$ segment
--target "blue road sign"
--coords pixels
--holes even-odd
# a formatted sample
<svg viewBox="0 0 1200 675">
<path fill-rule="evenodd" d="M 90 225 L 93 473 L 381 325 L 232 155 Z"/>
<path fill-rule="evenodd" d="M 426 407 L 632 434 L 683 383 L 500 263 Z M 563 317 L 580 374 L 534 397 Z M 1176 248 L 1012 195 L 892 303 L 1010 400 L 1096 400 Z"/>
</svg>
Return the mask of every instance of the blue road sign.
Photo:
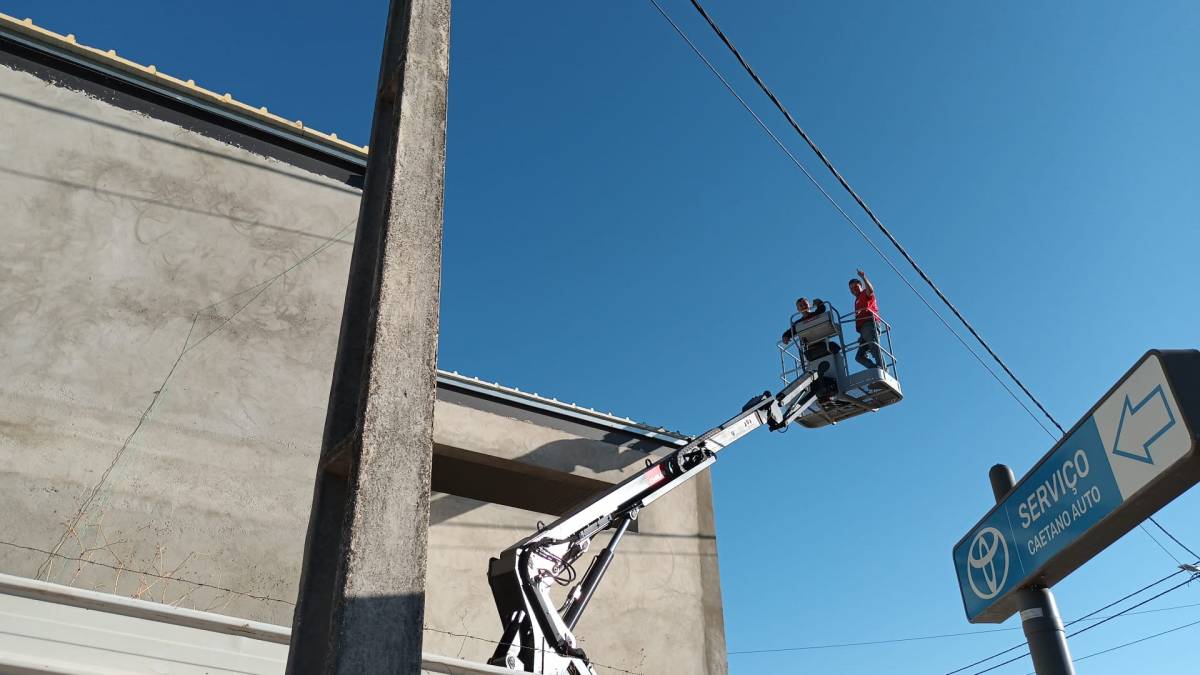
<svg viewBox="0 0 1200 675">
<path fill-rule="evenodd" d="M 973 622 L 1002 622 L 1016 610 L 1012 595 L 1017 589 L 1031 585 L 1051 586 L 1200 479 L 1200 462 L 1195 455 L 1194 412 L 1200 408 L 1196 387 L 1200 382 L 1200 351 L 1154 352 L 1146 355 L 954 548 L 953 557 L 967 618 Z M 1188 385 L 1182 406 L 1176 395 L 1180 384 Z"/>
</svg>

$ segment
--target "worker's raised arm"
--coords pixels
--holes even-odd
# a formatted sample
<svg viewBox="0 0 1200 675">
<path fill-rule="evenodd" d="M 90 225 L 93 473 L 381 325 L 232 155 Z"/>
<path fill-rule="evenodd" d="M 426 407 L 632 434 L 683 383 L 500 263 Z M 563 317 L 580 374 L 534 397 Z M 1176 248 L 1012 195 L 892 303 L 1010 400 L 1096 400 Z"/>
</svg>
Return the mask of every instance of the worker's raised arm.
<svg viewBox="0 0 1200 675">
<path fill-rule="evenodd" d="M 857 272 L 858 275 L 862 280 L 865 286 L 866 291 L 872 295 L 876 294 L 875 293 L 874 288 L 871 282 L 868 278 L 866 274 L 862 269 L 858 269 Z"/>
</svg>

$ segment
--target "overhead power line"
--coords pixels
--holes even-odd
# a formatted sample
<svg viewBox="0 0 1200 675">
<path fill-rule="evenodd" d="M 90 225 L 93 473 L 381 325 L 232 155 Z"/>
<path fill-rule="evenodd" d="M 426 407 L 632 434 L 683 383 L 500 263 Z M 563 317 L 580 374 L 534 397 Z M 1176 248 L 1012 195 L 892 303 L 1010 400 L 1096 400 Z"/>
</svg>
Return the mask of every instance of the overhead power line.
<svg viewBox="0 0 1200 675">
<path fill-rule="evenodd" d="M 1200 619 L 1180 626 L 1119 645 L 1092 653 L 1073 660 L 1075 663 L 1097 656 L 1114 651 L 1159 637 L 1200 624 Z M 1037 675 L 1034 673 L 1030 673 L 1026 675 Z"/>
<path fill-rule="evenodd" d="M 892 270 L 925 306 L 975 359 L 980 365 L 1037 424 L 1051 437 L 1056 437 L 1017 395 L 986 363 L 982 358 L 909 280 L 848 213 L 841 206 L 807 168 L 778 137 L 696 45 L 683 30 L 656 0 L 648 0 L 708 69 L 751 116 L 759 126 L 805 176 L 808 180 L 842 217 Z"/>
<path fill-rule="evenodd" d="M 1076 636 L 1086 632 L 1106 623 L 1150 602 L 1187 585 L 1198 578 L 1200 578 L 1200 574 L 1193 573 L 1184 581 L 1130 607 L 1106 618 L 1067 635 L 1068 638 Z"/>
<path fill-rule="evenodd" d="M 1179 569 L 1126 595 L 1095 610 L 1064 624 L 1064 629 L 1070 626 L 1088 619 L 1116 605 L 1140 594 L 1181 574 L 1185 570 Z M 1021 642 L 991 655 L 948 672 L 944 675 L 954 675 L 987 662 L 1016 650 L 1027 646 L 1027 642 Z M 1120 615 L 1130 613 L 1127 611 L 1111 617 L 1105 617 L 1105 621 Z M 1004 663 L 1009 663 L 1022 657 L 1019 656 Z"/>
<path fill-rule="evenodd" d="M 1139 529 L 1151 539 L 1158 547 L 1162 551 L 1176 562 L 1176 564 L 1181 565 L 1182 561 L 1173 553 L 1168 549 L 1146 528 L 1144 524 L 1139 524 Z"/>
<path fill-rule="evenodd" d="M 1001 358 L 933 281 L 841 174 L 824 153 L 796 121 L 792 115 L 741 54 L 704 8 L 698 0 L 691 0 L 691 3 L 762 91 L 785 117 L 790 125 L 800 136 L 850 196 L 947 307 L 1012 380 L 1038 408 L 1058 429 L 1061 434 L 1065 434 L 1065 430 Z"/>
<path fill-rule="evenodd" d="M 820 650 L 890 644 L 969 636 L 1012 631 L 1016 628 L 1001 628 L 995 629 L 906 637 L 864 641 L 806 645 L 778 648 L 747 650 L 729 651 L 728 656 L 741 655 Z"/>
<path fill-rule="evenodd" d="M 1065 429 L 955 306 L 855 190 L 749 63 L 698 0 L 689 1 L 746 72 L 849 195 L 946 306 L 1011 379 L 1058 430 L 1064 436 Z M 901 278 L 964 346 L 983 364 L 981 359 L 925 300 L 891 262 L 865 235 L 857 225 L 783 144 L 658 4 L 655 0 L 650 1 L 712 71 L 776 142 L 792 159 L 835 207 L 884 259 Z M 1150 521 L 1195 559 L 1200 557 L 1151 517 Z M 1025 405 L 1018 400 L 1024 408 L 1052 438 L 1058 439 L 1032 413 Z M 984 364 L 985 369 L 1016 399 L 1015 394 Z"/>
<path fill-rule="evenodd" d="M 237 590 L 176 575 L 127 567 L 123 563 L 115 565 L 87 558 L 66 555 L 36 547 L 24 545 L 0 539 L 0 545 L 35 553 L 43 554 L 53 558 L 78 562 L 107 568 L 119 572 L 139 576 L 144 576 L 171 582 L 180 582 L 229 594 L 246 597 L 257 600 L 295 606 L 294 602 Z"/>
<path fill-rule="evenodd" d="M 1150 517 L 1149 520 L 1174 542 L 1190 554 L 1193 560 L 1200 560 L 1200 555 L 1197 554 L 1184 544 L 1157 521 L 1154 517 Z"/>
<path fill-rule="evenodd" d="M 949 633 L 900 637 L 861 641 L 813 644 L 774 648 L 728 651 L 729 656 L 821 650 L 873 646 L 971 636 L 1016 631 L 1020 627 L 1011 627 Z M 1101 613 L 1115 606 L 1171 579 L 1188 570 L 1180 569 L 1146 585 L 1118 599 L 1066 623 L 1064 628 L 1086 621 L 1106 621 L 1123 616 L 1146 614 L 1200 607 L 1200 603 L 1191 603 L 1167 607 L 1134 611 L 1135 606 L 1117 614 L 1105 616 L 1097 616 Z M 1022 642 L 989 657 L 962 667 L 946 675 L 953 675 L 1027 645 Z"/>
<path fill-rule="evenodd" d="M 728 656 L 734 656 L 852 648 L 885 645 L 921 641 L 947 639 L 1016 631 L 1022 630 L 1017 626 L 1012 627 L 927 635 L 880 639 L 865 641 L 812 644 L 777 648 L 728 651 Z M 1126 612 L 1120 616 L 1131 616 L 1166 612 L 1200 607 L 1200 602 Z M 1092 613 L 1071 621 L 1064 625 L 1069 626 L 1081 621 L 1107 619 L 1109 616 L 1096 616 Z M 1026 646 L 1024 642 L 1002 652 Z M 983 662 L 981 661 L 964 667 L 965 669 Z"/>
<path fill-rule="evenodd" d="M 744 57 L 703 6 L 699 0 L 690 0 L 692 5 L 741 66 L 843 188 L 929 287 L 1028 398 L 1058 430 L 1064 436 L 1065 429 L 1006 363 L 928 275 L 913 257 L 854 189 L 812 138 L 799 124 L 790 112 Z M 1196 560 L 1200 557 L 1151 517 L 1151 522 Z"/>
<path fill-rule="evenodd" d="M 753 80 L 841 185 L 946 306 L 1011 379 L 1060 432 L 1057 438 L 986 364 L 899 270 L 778 137 L 702 52 L 656 0 L 648 0 L 705 65 L 817 189 L 939 320 L 947 329 L 1048 435 L 1057 440 L 1066 433 L 1063 427 L 995 351 L 933 281 L 853 188 L 741 54 L 704 8 L 698 0 L 690 0 L 693 6 Z M 1196 559 L 1200 558 L 1152 517 L 1150 521 L 1173 541 Z M 1127 597 L 1109 604 L 1106 608 L 1123 601 Z M 995 655 L 977 663 L 991 660 Z M 1164 552 L 1174 558 L 1164 547 Z"/>
<path fill-rule="evenodd" d="M 1083 616 L 1064 624 L 1065 628 L 1089 619 L 1115 606 L 1144 592 L 1177 576 L 1185 571 L 1181 568 L 1141 588 L 1103 606 Z M 1137 606 L 1123 612 L 1104 618 L 1103 621 L 1107 621 L 1120 615 L 1128 613 Z"/>
<path fill-rule="evenodd" d="M 1180 588 L 1199 578 L 1200 574 L 1193 574 L 1186 580 L 1124 610 L 1084 628 L 1066 635 L 1068 639 L 1081 634 L 1128 613 L 1133 610 Z M 1015 657 L 976 672 L 972 675 L 982 675 L 1014 662 L 1030 655 L 1029 651 Z M 984 660 L 989 660 L 999 655 L 998 654 Z"/>
</svg>

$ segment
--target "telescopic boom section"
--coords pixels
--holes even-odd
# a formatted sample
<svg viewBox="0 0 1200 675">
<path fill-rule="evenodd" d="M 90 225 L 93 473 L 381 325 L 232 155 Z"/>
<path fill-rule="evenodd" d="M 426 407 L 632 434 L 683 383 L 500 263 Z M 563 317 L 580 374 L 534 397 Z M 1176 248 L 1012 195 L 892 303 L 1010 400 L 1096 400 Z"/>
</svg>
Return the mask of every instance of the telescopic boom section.
<svg viewBox="0 0 1200 675">
<path fill-rule="evenodd" d="M 572 632 L 609 566 L 617 545 L 641 509 L 698 475 L 714 462 L 718 452 L 761 426 L 780 431 L 798 418 L 817 400 L 813 386 L 818 376 L 809 372 L 786 386 L 774 396 L 767 392 L 749 402 L 738 415 L 703 434 L 604 493 L 580 505 L 550 525 L 509 548 L 490 562 L 489 580 L 505 630 L 504 635 L 490 663 L 514 670 L 552 675 L 595 675 L 591 665 Z M 574 563 L 587 551 L 594 535 L 611 528 L 614 532 L 607 545 L 593 560 L 582 579 L 577 579 Z M 562 608 L 556 608 L 549 594 L 553 585 L 573 585 Z"/>
</svg>

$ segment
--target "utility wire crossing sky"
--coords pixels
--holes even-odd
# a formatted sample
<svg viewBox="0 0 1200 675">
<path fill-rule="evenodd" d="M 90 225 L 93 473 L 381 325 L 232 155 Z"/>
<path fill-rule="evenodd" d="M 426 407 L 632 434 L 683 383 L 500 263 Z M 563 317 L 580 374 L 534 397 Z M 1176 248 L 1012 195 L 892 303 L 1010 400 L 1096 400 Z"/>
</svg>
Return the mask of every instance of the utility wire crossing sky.
<svg viewBox="0 0 1200 675">
<path fill-rule="evenodd" d="M 948 669 L 1004 647 L 1002 630 L 929 640 L 824 648 L 829 645 L 956 634 L 966 625 L 950 559 L 951 546 L 993 502 L 985 476 L 992 463 L 1008 462 L 1019 476 L 1048 450 L 1006 395 L 1056 439 L 1036 410 L 1084 411 L 1139 354 L 1152 347 L 1194 347 L 1200 319 L 1178 307 L 1200 283 L 1193 253 L 1200 244 L 1199 139 L 1191 112 L 1200 106 L 1200 85 L 1185 66 L 1200 58 L 1200 7 L 1178 0 L 1142 6 L 1112 1 L 1003 5 L 919 2 L 815 5 L 708 0 L 728 44 L 683 0 L 651 0 L 671 25 L 653 13 L 560 4 L 453 3 L 443 296 L 439 365 L 687 430 L 705 429 L 779 374 L 773 342 L 797 295 L 826 297 L 863 264 L 862 238 L 903 282 L 875 279 L 884 316 L 894 325 L 906 399 L 899 405 L 826 430 L 749 440 L 712 469 L 730 672 L 923 673 Z M 300 0 L 289 12 L 228 0 L 169 8 L 146 0 L 112 4 L 10 0 L 4 10 L 198 82 L 361 143 L 367 141 L 386 1 L 339 6 Z M 955 304 L 1038 401 L 1027 403 L 892 262 L 860 226 L 715 67 L 734 39 L 786 116 L 788 100 L 835 170 L 887 228 Z M 1197 499 L 1187 494 L 1155 516 L 1170 542 L 1125 537 L 1053 589 L 1065 614 L 1101 605 L 1163 559 L 1193 560 Z M 1188 671 L 1193 665 L 1165 608 L 1146 607 L 1076 638 L 1092 675 Z M 801 192 L 762 143 L 762 131 L 818 190 Z M 742 108 L 713 101 L 711 76 L 719 78 Z M 696 260 L 721 261 L 710 275 L 693 275 Z M 971 358 L 1004 388 L 983 386 Z M 765 653 L 791 644 L 821 649 Z M 946 348 L 948 334 L 968 353 Z"/>
</svg>

